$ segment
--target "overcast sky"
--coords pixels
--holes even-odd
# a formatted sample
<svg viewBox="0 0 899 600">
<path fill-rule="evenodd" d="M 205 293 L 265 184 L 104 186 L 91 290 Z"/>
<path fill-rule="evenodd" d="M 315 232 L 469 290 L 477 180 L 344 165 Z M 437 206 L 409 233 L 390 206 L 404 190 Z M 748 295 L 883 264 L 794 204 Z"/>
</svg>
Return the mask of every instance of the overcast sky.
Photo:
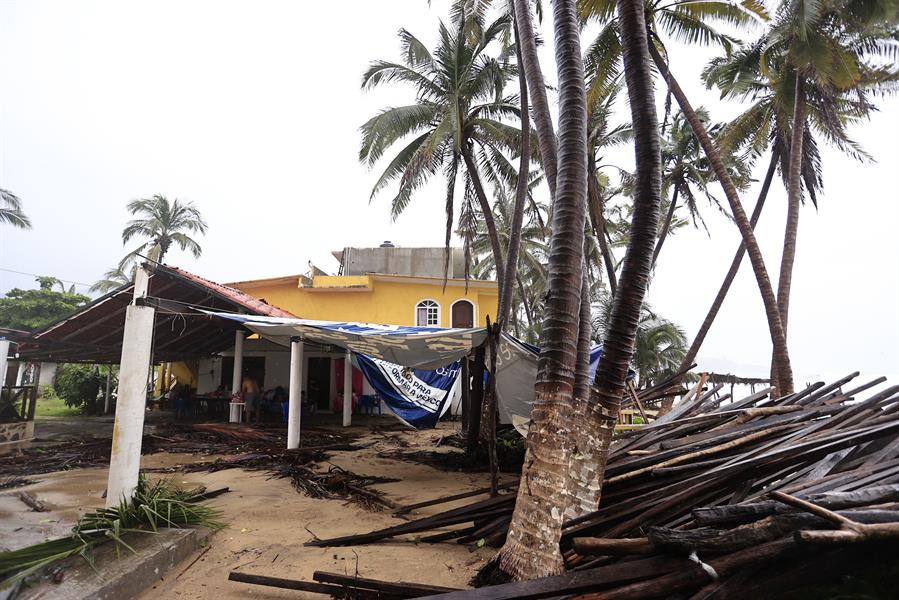
<svg viewBox="0 0 899 600">
<path fill-rule="evenodd" d="M 89 285 L 123 255 L 120 232 L 127 218 L 125 202 L 157 193 L 197 203 L 210 225 L 199 261 L 174 249 L 166 261 L 220 282 L 306 272 L 308 260 L 329 271 L 337 271 L 330 251 L 347 246 L 371 246 L 387 239 L 404 246 L 440 246 L 443 238 L 443 181 L 424 189 L 396 222 L 389 221 L 389 191 L 368 202 L 376 175 L 358 163 L 359 126 L 383 106 L 411 103 L 415 96 L 403 88 L 360 92 L 361 75 L 371 59 L 398 59 L 397 30 L 403 26 L 430 43 L 447 11 L 447 1 L 399 0 L 348 3 L 191 1 L 115 2 L 0 0 L 0 185 L 21 197 L 35 227 L 29 232 L 0 227 L 0 294 L 13 287 L 34 287 L 31 272 Z M 879 100 L 880 112 L 851 133 L 879 162 L 862 165 L 825 147 L 825 190 L 817 212 L 809 205 L 802 210 L 791 309 L 789 340 L 798 384 L 855 370 L 899 380 L 899 255 L 896 243 L 899 100 Z M 700 324 L 740 241 L 736 227 L 707 209 L 709 231 L 684 229 L 666 243 L 648 297 L 654 308 L 692 333 Z M 770 344 L 762 304 L 746 263 L 700 354 L 700 367 L 757 376 L 766 375 Z M 698 73 L 715 50 L 673 45 L 672 69 L 695 104 L 710 108 L 714 121 L 733 117 L 741 106 L 721 103 L 699 83 Z M 777 272 L 785 214 L 785 192 L 775 183 L 758 230 L 770 273 Z M 549 82 L 555 81 L 550 21 L 543 22 L 543 67 Z M 611 154 L 609 161 L 627 167 L 633 164 L 631 148 Z M 623 99 L 618 109 L 623 121 L 628 115 Z M 752 207 L 755 187 L 743 201 Z"/>
</svg>

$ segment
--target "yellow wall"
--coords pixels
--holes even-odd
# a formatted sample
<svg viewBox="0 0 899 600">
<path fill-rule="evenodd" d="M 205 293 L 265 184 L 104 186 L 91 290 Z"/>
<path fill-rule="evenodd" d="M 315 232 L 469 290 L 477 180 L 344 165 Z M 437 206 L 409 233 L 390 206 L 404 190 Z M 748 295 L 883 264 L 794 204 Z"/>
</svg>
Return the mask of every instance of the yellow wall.
<svg viewBox="0 0 899 600">
<path fill-rule="evenodd" d="M 294 284 L 277 283 L 271 284 L 248 282 L 233 284 L 241 291 L 288 311 L 301 318 L 324 320 L 365 322 L 398 325 L 415 325 L 415 306 L 420 300 L 428 299 L 436 301 L 440 306 L 441 327 L 451 327 L 451 304 L 464 297 L 475 305 L 475 326 L 484 326 L 486 314 L 495 317 L 498 292 L 494 283 L 487 288 L 470 285 L 467 294 L 464 285 L 447 285 L 444 292 L 442 279 L 436 279 L 371 276 L 358 276 L 348 277 L 320 276 L 315 278 L 313 286 L 301 288 Z"/>
<path fill-rule="evenodd" d="M 193 388 L 197 387 L 199 366 L 197 361 L 189 361 L 187 362 L 170 363 L 169 367 L 171 375 L 177 380 L 179 384 L 188 384 Z"/>
</svg>

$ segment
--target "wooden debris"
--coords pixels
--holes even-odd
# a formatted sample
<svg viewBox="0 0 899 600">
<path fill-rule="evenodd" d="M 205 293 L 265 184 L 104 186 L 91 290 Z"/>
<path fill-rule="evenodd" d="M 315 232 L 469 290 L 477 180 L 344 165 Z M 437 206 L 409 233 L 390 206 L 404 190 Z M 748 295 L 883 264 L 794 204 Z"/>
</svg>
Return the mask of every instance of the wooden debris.
<svg viewBox="0 0 899 600">
<path fill-rule="evenodd" d="M 768 597 L 803 582 L 778 575 L 770 578 L 777 586 L 759 584 L 757 573 L 808 572 L 806 566 L 820 559 L 833 567 L 828 573 L 814 573 L 814 581 L 828 581 L 846 574 L 858 561 L 842 555 L 844 545 L 861 549 L 874 560 L 886 560 L 895 553 L 899 532 L 899 386 L 889 387 L 860 399 L 858 395 L 883 382 L 878 379 L 847 390 L 843 388 L 859 374 L 855 373 L 829 385 L 819 382 L 784 398 L 769 398 L 770 388 L 736 401 L 724 402 L 719 394 L 722 383 L 703 391 L 701 380 L 670 413 L 646 427 L 619 435 L 611 448 L 599 510 L 564 524 L 561 546 L 569 572 L 556 577 L 442 594 L 441 598 L 542 598 L 583 594 L 582 598 L 726 597 L 737 598 Z M 435 532 L 416 541 L 469 543 L 478 539 L 502 539 L 514 506 L 515 494 L 506 494 L 370 533 L 312 542 L 316 546 L 365 544 L 404 535 Z M 892 544 L 890 552 L 867 554 L 868 545 Z M 747 594 L 749 590 L 767 589 L 768 596 Z M 437 499 L 419 504 L 432 507 L 442 501 Z"/>
<path fill-rule="evenodd" d="M 47 508 L 44 503 L 28 492 L 24 491 L 20 491 L 18 494 L 18 498 L 30 508 L 34 512 L 46 512 Z"/>
</svg>

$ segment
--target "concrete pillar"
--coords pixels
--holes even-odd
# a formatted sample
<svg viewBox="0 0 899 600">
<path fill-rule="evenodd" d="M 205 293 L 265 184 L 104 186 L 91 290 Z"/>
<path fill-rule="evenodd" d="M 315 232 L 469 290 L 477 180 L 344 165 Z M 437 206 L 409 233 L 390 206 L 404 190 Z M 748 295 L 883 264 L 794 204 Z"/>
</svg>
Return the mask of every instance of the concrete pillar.
<svg viewBox="0 0 899 600">
<path fill-rule="evenodd" d="M 112 365 L 108 365 L 107 377 L 105 391 L 104 402 L 104 406 L 103 415 L 108 414 L 110 407 L 111 393 L 112 371 Z"/>
<path fill-rule="evenodd" d="M 0 389 L 5 385 L 6 374 L 8 365 L 8 356 L 10 341 L 0 337 Z"/>
<path fill-rule="evenodd" d="M 237 394 L 241 391 L 242 375 L 243 346 L 244 344 L 244 330 L 238 329 L 235 333 L 234 355 L 234 359 L 232 379 L 232 394 Z"/>
<path fill-rule="evenodd" d="M 135 274 L 134 295 L 135 302 L 127 307 L 126 312 L 120 366 L 119 392 L 113 433 L 106 503 L 107 507 L 117 506 L 124 498 L 131 498 L 138 483 L 143 427 L 146 403 L 147 384 L 150 368 L 155 310 L 151 307 L 138 305 L 136 301 L 147 294 L 150 274 L 140 265 Z"/>
<path fill-rule="evenodd" d="M 302 339 L 294 338 L 291 342 L 290 373 L 289 382 L 289 401 L 287 447 L 289 449 L 299 448 L 301 433 L 301 405 L 304 364 L 304 347 Z"/>
<path fill-rule="evenodd" d="M 22 386 L 24 381 L 24 376 L 27 369 L 27 363 L 20 361 L 18 364 L 18 366 L 15 384 L 16 387 Z"/>
<path fill-rule="evenodd" d="M 352 354 L 350 350 L 346 350 L 343 378 L 343 426 L 347 427 L 351 425 L 352 415 L 352 361 L 351 363 Z"/>
</svg>

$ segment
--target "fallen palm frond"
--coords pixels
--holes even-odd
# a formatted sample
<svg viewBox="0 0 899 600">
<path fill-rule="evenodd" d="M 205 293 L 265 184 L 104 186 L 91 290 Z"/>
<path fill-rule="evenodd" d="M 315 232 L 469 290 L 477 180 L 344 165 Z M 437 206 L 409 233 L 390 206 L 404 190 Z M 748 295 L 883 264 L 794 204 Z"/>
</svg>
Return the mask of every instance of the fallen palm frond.
<svg viewBox="0 0 899 600">
<path fill-rule="evenodd" d="M 10 478 L 0 479 L 0 490 L 9 489 L 29 485 L 36 482 L 31 480 L 19 477 L 8 477 Z"/>
<path fill-rule="evenodd" d="M 283 430 L 259 430 L 240 425 L 216 423 L 183 424 L 179 423 L 166 423 L 147 428 L 142 441 L 142 454 L 148 455 L 159 452 L 205 455 L 228 454 L 254 452 L 273 452 L 284 447 L 287 441 Z M 111 450 L 111 438 L 78 437 L 56 444 L 49 444 L 26 449 L 19 455 L 0 455 L 0 477 L 19 477 L 80 468 L 107 466 Z M 345 432 L 315 430 L 304 434 L 304 447 L 297 451 L 307 453 L 322 450 L 354 449 L 352 442 L 354 436 Z"/>
<path fill-rule="evenodd" d="M 124 538 L 135 533 L 154 533 L 160 528 L 206 527 L 217 530 L 224 525 L 218 521 L 220 513 L 217 509 L 199 503 L 204 497 L 205 489 L 182 490 L 166 479 L 151 484 L 141 477 L 133 497 L 114 508 L 102 508 L 84 515 L 73 528 L 71 535 L 12 551 L 0 552 L 0 590 L 61 560 L 78 555 L 91 562 L 90 553 L 95 547 L 109 541 L 115 541 L 117 550 L 122 547 L 132 550 Z"/>
<path fill-rule="evenodd" d="M 338 499 L 352 501 L 369 510 L 396 509 L 396 505 L 385 498 L 382 492 L 363 488 L 376 483 L 389 483 L 397 480 L 381 477 L 360 475 L 332 465 L 325 471 L 315 470 L 317 461 L 324 460 L 326 455 L 314 448 L 306 449 L 284 450 L 271 448 L 266 451 L 260 451 L 229 458 L 221 458 L 209 463 L 196 463 L 180 466 L 181 470 L 187 472 L 207 471 L 212 472 L 228 469 L 237 468 L 249 471 L 261 471 L 273 478 L 288 479 L 297 491 L 311 498 Z"/>
</svg>

